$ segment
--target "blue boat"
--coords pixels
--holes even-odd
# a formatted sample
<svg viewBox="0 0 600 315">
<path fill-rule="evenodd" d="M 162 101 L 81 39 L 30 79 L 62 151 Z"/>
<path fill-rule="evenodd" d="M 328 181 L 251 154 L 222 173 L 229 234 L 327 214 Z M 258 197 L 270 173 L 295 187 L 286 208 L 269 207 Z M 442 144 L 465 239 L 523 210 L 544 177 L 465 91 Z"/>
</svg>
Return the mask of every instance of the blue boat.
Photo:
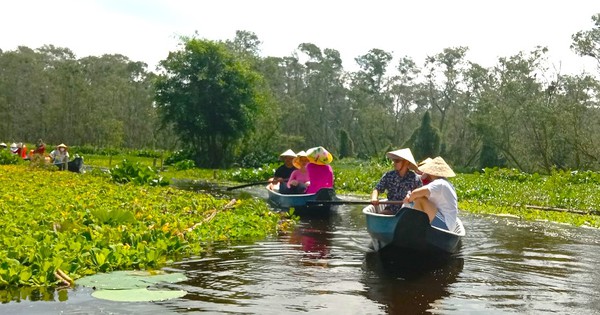
<svg viewBox="0 0 600 315">
<path fill-rule="evenodd" d="M 328 213 L 331 207 L 331 204 L 320 204 L 315 201 L 331 201 L 337 199 L 334 188 L 323 188 L 313 194 L 282 194 L 278 192 L 278 185 L 275 185 L 273 189 L 266 187 L 268 194 L 268 200 L 275 207 L 287 210 L 291 208 L 295 208 L 295 213 L 311 214 L 319 214 Z"/>
<path fill-rule="evenodd" d="M 379 205 L 379 209 L 371 204 L 363 209 L 366 219 L 367 230 L 372 239 L 374 250 L 379 251 L 388 247 L 393 247 L 401 249 L 407 249 L 422 252 L 440 252 L 450 254 L 456 253 L 460 247 L 461 241 L 465 234 L 465 230 L 461 220 L 457 217 L 456 226 L 453 231 L 431 225 L 427 216 L 424 212 L 409 208 L 403 207 L 396 215 L 388 215 L 377 213 L 386 205 Z"/>
</svg>

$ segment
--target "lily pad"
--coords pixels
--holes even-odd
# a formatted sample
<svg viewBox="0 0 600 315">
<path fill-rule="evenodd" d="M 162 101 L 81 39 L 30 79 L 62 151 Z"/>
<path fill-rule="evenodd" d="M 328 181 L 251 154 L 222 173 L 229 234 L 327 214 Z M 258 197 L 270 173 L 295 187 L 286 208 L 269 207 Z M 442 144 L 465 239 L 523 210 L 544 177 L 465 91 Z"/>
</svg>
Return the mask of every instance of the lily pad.
<svg viewBox="0 0 600 315">
<path fill-rule="evenodd" d="M 184 274 L 180 273 L 149 272 L 147 271 L 116 271 L 109 273 L 103 273 L 85 277 L 78 279 L 75 283 L 82 286 L 108 290 L 123 290 L 144 288 L 159 283 L 173 283 L 187 280 L 187 278 Z"/>
<path fill-rule="evenodd" d="M 95 298 L 120 302 L 143 302 L 160 301 L 182 297 L 186 295 L 187 291 L 177 290 L 149 290 L 145 288 L 140 288 L 138 289 L 116 290 L 98 290 L 93 292 L 92 294 Z"/>
</svg>

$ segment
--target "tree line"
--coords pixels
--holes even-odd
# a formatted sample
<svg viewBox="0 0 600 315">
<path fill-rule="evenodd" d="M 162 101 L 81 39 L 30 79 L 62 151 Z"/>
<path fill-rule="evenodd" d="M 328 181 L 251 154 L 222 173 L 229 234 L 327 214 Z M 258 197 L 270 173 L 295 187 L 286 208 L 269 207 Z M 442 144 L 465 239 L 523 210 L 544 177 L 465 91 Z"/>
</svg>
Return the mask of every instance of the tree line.
<svg viewBox="0 0 600 315">
<path fill-rule="evenodd" d="M 380 158 L 386 150 L 410 146 L 418 160 L 440 154 L 456 168 L 466 170 L 497 166 L 512 167 L 528 172 L 549 172 L 553 169 L 598 169 L 600 153 L 600 99 L 600 14 L 596 14 L 590 29 L 573 34 L 571 49 L 583 58 L 594 58 L 598 64 L 597 73 L 562 74 L 547 61 L 548 49 L 541 47 L 500 58 L 494 66 L 486 67 L 467 60 L 468 47 L 449 47 L 418 61 L 406 56 L 395 59 L 392 53 L 375 48 L 355 58 L 359 70 L 345 71 L 339 51 L 302 42 L 294 53 L 283 57 L 261 56 L 259 38 L 250 31 L 238 31 L 233 39 L 220 42 L 183 36 L 180 49 L 172 52 L 161 62 L 158 73 L 150 72 L 144 63 L 131 61 L 123 55 L 77 58 L 69 49 L 47 46 L 36 49 L 20 47 L 13 51 L 0 51 L 0 134 L 1 141 L 34 141 L 40 137 L 51 143 L 135 148 L 186 149 L 200 166 L 223 167 L 239 161 L 265 160 L 288 148 L 303 149 L 321 144 L 339 157 Z"/>
</svg>

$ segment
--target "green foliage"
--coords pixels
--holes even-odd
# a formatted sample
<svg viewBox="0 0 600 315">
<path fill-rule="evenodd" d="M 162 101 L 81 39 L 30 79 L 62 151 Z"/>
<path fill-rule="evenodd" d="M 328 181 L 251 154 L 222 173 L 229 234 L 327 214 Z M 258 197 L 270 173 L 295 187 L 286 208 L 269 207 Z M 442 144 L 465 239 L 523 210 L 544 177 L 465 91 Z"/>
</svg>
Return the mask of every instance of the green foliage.
<svg viewBox="0 0 600 315">
<path fill-rule="evenodd" d="M 187 170 L 196 167 L 195 162 L 192 160 L 181 160 L 183 161 L 179 161 L 173 164 L 173 166 L 175 169 L 176 170 Z"/>
<path fill-rule="evenodd" d="M 155 87 L 156 91 L 155 99 L 164 125 L 172 124 L 183 145 L 195 153 L 194 159 L 201 165 L 216 167 L 225 165 L 231 162 L 231 149 L 236 140 L 242 138 L 244 133 L 252 129 L 254 116 L 262 102 L 258 90 L 260 75 L 249 68 L 247 64 L 233 54 L 224 43 L 195 39 L 184 38 L 181 50 L 170 53 L 167 59 L 159 62 L 166 73 L 158 77 Z"/>
<path fill-rule="evenodd" d="M 440 149 L 440 144 L 441 138 L 439 130 L 432 125 L 429 112 L 427 111 L 423 116 L 421 124 L 413 133 L 411 137 L 404 145 L 404 147 L 410 147 L 416 160 L 422 160 L 428 157 L 432 158 L 438 156 Z"/>
<path fill-rule="evenodd" d="M 0 149 L 0 165 L 12 165 L 19 164 L 23 163 L 23 159 L 19 156 L 15 154 L 14 154 L 7 149 Z"/>
<path fill-rule="evenodd" d="M 275 233 L 280 217 L 269 210 L 265 203 L 255 199 L 241 200 L 234 203 L 235 211 L 224 209 L 229 200 L 217 199 L 208 195 L 169 188 L 131 185 L 116 185 L 107 178 L 69 172 L 49 172 L 42 170 L 33 171 L 22 165 L 0 166 L 0 181 L 13 183 L 9 185 L 0 185 L 0 223 L 0 290 L 16 286 L 49 286 L 59 283 L 54 271 L 60 269 L 74 279 L 99 272 L 130 269 L 155 269 L 164 266 L 167 261 L 201 253 L 204 249 L 201 244 L 224 241 L 241 241 L 258 239 Z"/>
<path fill-rule="evenodd" d="M 340 158 L 353 157 L 354 155 L 354 144 L 349 135 L 347 131 L 341 128 L 340 133 L 340 145 L 339 156 Z"/>
<path fill-rule="evenodd" d="M 133 163 L 127 160 L 124 160 L 109 171 L 113 181 L 117 183 L 127 183 L 131 182 L 139 185 L 162 186 L 169 185 L 169 181 L 165 179 L 149 166 L 145 166 L 139 163 Z"/>
<path fill-rule="evenodd" d="M 264 181 L 272 177 L 276 169 L 280 165 L 274 164 L 270 164 L 262 167 L 256 168 L 240 168 L 227 171 L 225 173 L 226 178 L 232 180 L 242 182 L 253 182 Z"/>
<path fill-rule="evenodd" d="M 266 164 L 270 164 L 277 163 L 278 154 L 270 152 L 261 151 L 257 151 L 246 155 L 242 157 L 239 163 L 239 167 L 246 168 L 255 168 L 260 167 Z"/>
</svg>

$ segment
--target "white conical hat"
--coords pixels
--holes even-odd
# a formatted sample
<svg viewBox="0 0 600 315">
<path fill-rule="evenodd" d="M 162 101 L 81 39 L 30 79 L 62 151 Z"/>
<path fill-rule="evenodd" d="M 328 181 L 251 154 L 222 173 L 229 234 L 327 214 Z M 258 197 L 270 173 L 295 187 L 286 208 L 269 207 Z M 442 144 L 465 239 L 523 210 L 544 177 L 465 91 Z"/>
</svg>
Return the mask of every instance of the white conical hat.
<svg viewBox="0 0 600 315">
<path fill-rule="evenodd" d="M 444 160 L 444 159 L 438 156 L 429 162 L 419 167 L 419 170 L 424 173 L 440 177 L 453 177 L 457 175 L 454 172 L 450 167 Z"/>
<path fill-rule="evenodd" d="M 288 149 L 288 150 L 279 155 L 280 159 L 282 159 L 286 157 L 296 157 L 296 154 L 290 149 Z"/>
<path fill-rule="evenodd" d="M 403 148 L 405 149 L 401 149 L 393 151 L 387 152 L 386 155 L 388 158 L 393 160 L 396 159 L 400 158 L 405 160 L 411 163 L 411 169 L 418 169 L 417 163 L 416 163 L 411 151 L 409 148 Z"/>
</svg>

